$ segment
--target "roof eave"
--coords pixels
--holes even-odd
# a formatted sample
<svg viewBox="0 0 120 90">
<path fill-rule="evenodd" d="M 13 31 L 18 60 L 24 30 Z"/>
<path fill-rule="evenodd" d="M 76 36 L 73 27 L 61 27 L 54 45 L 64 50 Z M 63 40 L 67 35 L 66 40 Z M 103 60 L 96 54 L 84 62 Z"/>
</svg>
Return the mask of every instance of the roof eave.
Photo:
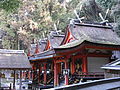
<svg viewBox="0 0 120 90">
<path fill-rule="evenodd" d="M 112 29 L 112 27 L 111 26 L 101 25 L 92 24 L 80 23 L 75 23 L 75 25 L 80 26 L 92 27 L 103 28 Z"/>
</svg>

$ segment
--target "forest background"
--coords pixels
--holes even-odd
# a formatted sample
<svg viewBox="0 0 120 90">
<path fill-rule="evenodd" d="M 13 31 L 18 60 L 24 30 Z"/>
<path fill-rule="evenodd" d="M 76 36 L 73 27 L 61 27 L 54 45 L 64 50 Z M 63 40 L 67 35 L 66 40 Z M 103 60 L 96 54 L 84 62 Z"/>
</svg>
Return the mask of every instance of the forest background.
<svg viewBox="0 0 120 90">
<path fill-rule="evenodd" d="M 35 43 L 36 42 L 40 39 L 44 38 L 48 36 L 50 31 L 53 30 L 60 30 L 64 32 L 66 27 L 69 22 L 70 18 L 74 19 L 77 18 L 74 12 L 76 10 L 80 18 L 83 17 L 84 17 L 84 21 L 95 22 L 100 22 L 102 21 L 99 15 L 99 13 L 101 13 L 103 17 L 103 19 L 107 20 L 113 25 L 113 29 L 120 35 L 120 0 L 0 0 L 0 48 L 11 49 L 23 49 L 27 51 L 27 50 L 30 46 L 31 43 Z"/>
</svg>

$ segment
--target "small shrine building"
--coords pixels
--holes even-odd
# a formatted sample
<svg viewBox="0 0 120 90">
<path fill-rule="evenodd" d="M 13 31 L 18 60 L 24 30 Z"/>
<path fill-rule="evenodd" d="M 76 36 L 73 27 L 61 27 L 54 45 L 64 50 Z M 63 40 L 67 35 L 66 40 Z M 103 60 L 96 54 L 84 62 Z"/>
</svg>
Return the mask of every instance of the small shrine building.
<svg viewBox="0 0 120 90">
<path fill-rule="evenodd" d="M 56 33 L 56 36 L 54 35 L 46 40 L 46 44 L 45 48 L 41 53 L 41 50 L 37 45 L 36 49 L 40 51 L 28 57 L 33 67 L 33 72 L 34 70 L 33 77 L 33 81 L 36 77 L 36 79 L 38 83 L 49 84 L 53 79 L 54 83 L 54 87 L 55 86 L 61 85 L 61 82 L 65 81 L 64 82 L 65 85 L 72 84 L 78 82 L 80 82 L 81 79 L 88 80 L 95 79 L 99 79 L 104 78 L 104 69 L 103 71 L 100 67 L 112 61 L 111 57 L 112 55 L 112 51 L 119 51 L 120 49 L 120 39 L 117 34 L 113 31 L 112 27 L 108 25 L 97 24 L 81 23 L 77 23 L 77 22 L 73 24 L 69 24 L 66 29 L 65 35 L 63 35 Z"/>
</svg>

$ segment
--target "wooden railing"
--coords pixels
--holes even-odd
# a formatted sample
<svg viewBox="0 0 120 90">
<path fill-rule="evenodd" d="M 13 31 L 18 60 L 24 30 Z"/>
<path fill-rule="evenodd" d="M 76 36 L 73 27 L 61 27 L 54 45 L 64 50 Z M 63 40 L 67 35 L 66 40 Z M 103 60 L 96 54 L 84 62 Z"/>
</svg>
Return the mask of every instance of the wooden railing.
<svg viewBox="0 0 120 90">
<path fill-rule="evenodd" d="M 104 79 L 104 73 L 100 72 L 90 72 L 84 73 L 86 72 L 82 72 L 80 73 L 75 73 L 69 76 L 69 84 L 73 84 L 81 82 L 86 82 L 88 80 L 93 80 Z"/>
<path fill-rule="evenodd" d="M 48 89 L 51 90 L 119 90 L 120 88 L 120 77 L 118 77 L 114 78 L 102 79 L 95 81 L 97 80 L 84 83 L 81 83 L 69 85 L 59 87 Z"/>
<path fill-rule="evenodd" d="M 76 76 L 82 78 L 104 78 L 104 73 L 100 72 L 86 72 L 88 73 L 84 72 L 80 72 L 82 73 L 74 73 L 73 76 Z"/>
<path fill-rule="evenodd" d="M 13 90 L 11 88 L 11 84 L 10 82 L 10 86 L 5 86 L 7 87 L 3 86 L 5 87 L 0 87 L 0 90 Z"/>
</svg>

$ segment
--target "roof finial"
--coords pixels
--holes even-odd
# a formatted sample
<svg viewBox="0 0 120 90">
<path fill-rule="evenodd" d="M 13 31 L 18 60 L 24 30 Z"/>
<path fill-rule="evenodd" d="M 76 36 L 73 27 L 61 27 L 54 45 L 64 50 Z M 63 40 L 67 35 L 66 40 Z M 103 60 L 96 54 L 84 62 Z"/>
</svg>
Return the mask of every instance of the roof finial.
<svg viewBox="0 0 120 90">
<path fill-rule="evenodd" d="M 37 41 L 36 49 L 35 50 L 35 54 L 38 54 L 39 52 L 39 43 Z"/>
<path fill-rule="evenodd" d="M 99 22 L 104 25 L 108 25 L 108 20 L 106 20 L 107 15 L 109 11 L 109 8 L 107 9 L 104 19 L 101 13 L 99 13 L 100 19 L 101 17 L 102 22 Z"/>
<path fill-rule="evenodd" d="M 27 56 L 31 56 L 30 50 L 29 48 Z"/>
<path fill-rule="evenodd" d="M 82 22 L 81 18 L 79 18 L 79 17 L 76 10 L 74 10 L 74 12 L 77 18 L 80 22 L 81 24 Z"/>
</svg>

